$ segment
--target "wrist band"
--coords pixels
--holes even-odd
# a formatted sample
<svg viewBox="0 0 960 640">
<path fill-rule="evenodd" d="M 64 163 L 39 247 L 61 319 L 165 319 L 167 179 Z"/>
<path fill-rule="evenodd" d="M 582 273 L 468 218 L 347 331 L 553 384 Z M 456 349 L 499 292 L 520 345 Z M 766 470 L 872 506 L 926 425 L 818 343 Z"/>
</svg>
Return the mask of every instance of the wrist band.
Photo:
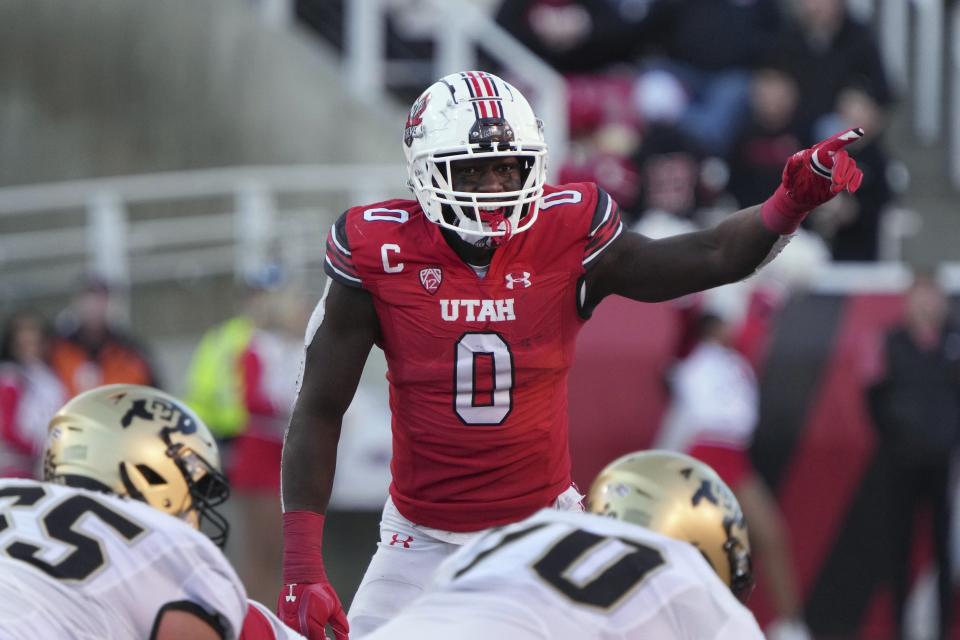
<svg viewBox="0 0 960 640">
<path fill-rule="evenodd" d="M 290 511 L 283 513 L 283 575 L 285 583 L 310 583 L 327 581 L 321 552 L 324 515 L 309 511 Z"/>
<path fill-rule="evenodd" d="M 794 233 L 809 212 L 800 208 L 789 196 L 782 185 L 777 188 L 774 194 L 761 205 L 760 216 L 762 222 L 766 228 L 780 235 L 788 235 Z"/>
</svg>

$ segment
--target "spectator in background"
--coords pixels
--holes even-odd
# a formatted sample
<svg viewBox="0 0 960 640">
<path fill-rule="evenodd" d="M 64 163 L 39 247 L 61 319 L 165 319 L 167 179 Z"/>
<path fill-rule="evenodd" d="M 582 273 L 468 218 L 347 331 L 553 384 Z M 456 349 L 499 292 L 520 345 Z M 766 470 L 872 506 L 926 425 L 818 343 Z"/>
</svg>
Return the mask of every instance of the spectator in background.
<svg viewBox="0 0 960 640">
<path fill-rule="evenodd" d="M 798 106 L 797 124 L 802 146 L 815 139 L 821 132 L 842 122 L 855 121 L 868 135 L 858 144 L 858 158 L 863 157 L 864 181 L 856 197 L 838 199 L 830 206 L 817 210 L 804 225 L 821 235 L 830 246 L 834 260 L 874 261 L 879 257 L 879 236 L 882 214 L 894 195 L 887 177 L 890 161 L 882 145 L 886 109 L 895 101 L 872 28 L 854 18 L 847 9 L 844 0 L 791 0 L 795 20 L 781 35 L 777 55 L 790 63 L 792 72 L 797 79 L 801 99 Z"/>
<path fill-rule="evenodd" d="M 497 9 L 496 20 L 500 25 L 561 73 L 585 73 L 601 71 L 616 63 L 631 61 L 648 42 L 647 26 L 650 9 L 659 0 L 504 0 Z"/>
<path fill-rule="evenodd" d="M 280 466 L 284 434 L 298 389 L 299 364 L 303 357 L 303 340 L 309 311 L 300 292 L 278 281 L 264 294 L 262 314 L 237 362 L 242 385 L 244 406 L 248 417 L 246 428 L 234 440 L 228 474 L 235 497 L 245 542 L 240 569 L 245 584 L 249 585 L 251 597 L 260 600 L 272 598 L 281 576 L 282 547 L 280 497 Z"/>
<path fill-rule="evenodd" d="M 781 18 L 777 0 L 658 0 L 647 21 L 649 30 L 665 58 L 650 60 L 650 68 L 670 72 L 685 88 L 690 100 L 678 123 L 682 130 L 700 143 L 708 154 L 723 157 L 728 155 L 748 108 L 751 69 L 757 60 L 764 59 L 775 45 Z"/>
<path fill-rule="evenodd" d="M 909 588 L 909 567 L 916 516 L 921 505 L 932 508 L 933 540 L 938 568 L 939 639 L 949 638 L 953 599 L 952 594 L 950 544 L 951 504 L 948 492 L 951 460 L 960 442 L 960 328 L 948 321 L 948 303 L 945 294 L 930 274 L 917 274 L 906 295 L 903 323 L 885 337 L 884 373 L 867 390 L 868 403 L 878 433 L 879 449 L 887 474 L 886 494 L 889 511 L 884 519 L 890 538 L 889 556 L 891 560 L 895 619 L 899 638 L 904 638 L 904 610 Z"/>
<path fill-rule="evenodd" d="M 223 446 L 246 429 L 249 416 L 246 408 L 240 358 L 247 347 L 256 328 L 266 324 L 271 302 L 270 292 L 281 285 L 283 276 L 281 268 L 276 265 L 270 265 L 245 279 L 240 312 L 205 332 L 192 356 L 188 374 L 185 396 L 187 404 L 196 411 Z"/>
<path fill-rule="evenodd" d="M 881 109 L 885 108 L 894 100 L 872 28 L 851 17 L 843 0 L 791 0 L 796 21 L 778 37 L 777 54 L 791 62 L 794 74 L 798 80 L 801 99 L 798 112 L 798 121 L 803 138 L 802 145 L 817 139 L 818 132 L 831 125 L 830 120 L 838 106 L 841 93 L 849 87 L 856 87 L 870 96 Z"/>
<path fill-rule="evenodd" d="M 668 120 L 652 122 L 646 129 L 640 145 L 631 159 L 639 175 L 639 197 L 633 210 L 625 217 L 625 221 L 633 222 L 632 230 L 653 238 L 661 238 L 712 226 L 734 209 L 725 190 L 728 174 L 725 164 L 716 158 L 707 157 L 698 142 Z"/>
<path fill-rule="evenodd" d="M 676 127 L 666 123 L 657 123 L 649 126 L 633 159 L 640 176 L 640 190 L 638 223 L 633 227 L 636 232 L 656 238 L 701 228 L 697 216 L 700 203 L 698 195 L 700 184 L 702 153 L 696 142 Z"/>
<path fill-rule="evenodd" d="M 862 88 L 854 86 L 845 89 L 839 94 L 835 111 L 831 116 L 823 118 L 825 126 L 854 121 L 867 132 L 857 146 L 858 161 L 864 172 L 861 188 L 849 197 L 836 198 L 827 206 L 818 208 L 810 218 L 809 226 L 817 231 L 830 245 L 833 259 L 839 261 L 876 261 L 879 256 L 881 221 L 895 194 L 889 178 L 892 163 L 883 145 L 883 133 L 885 129 L 884 113 L 877 101 Z"/>
<path fill-rule="evenodd" d="M 96 276 L 87 276 L 71 304 L 58 320 L 57 335 L 51 349 L 51 365 L 66 386 L 69 396 L 106 384 L 125 383 L 159 387 L 159 380 L 154 366 L 147 352 L 133 337 L 110 321 L 110 287 L 106 281 Z"/>
<path fill-rule="evenodd" d="M 759 402 L 757 381 L 750 365 L 732 346 L 734 330 L 724 319 L 709 313 L 703 313 L 695 327 L 699 341 L 690 354 L 676 365 L 669 378 L 672 401 L 654 446 L 686 453 L 709 464 L 732 489 L 750 526 L 751 545 L 769 580 L 769 590 L 777 617 L 766 629 L 767 637 L 773 640 L 808 640 L 810 636 L 802 619 L 802 603 L 794 570 L 787 529 L 774 496 L 751 464 L 748 453 L 758 419 Z"/>
<path fill-rule="evenodd" d="M 796 116 L 800 97 L 797 81 L 786 63 L 771 58 L 754 73 L 751 84 L 749 115 L 738 134 L 731 157 L 729 191 L 741 207 L 776 188 L 780 182 L 784 164 L 792 154 L 802 148 L 800 137 L 796 128 Z"/>
<path fill-rule="evenodd" d="M 67 398 L 65 387 L 50 367 L 48 358 L 51 338 L 51 332 L 45 319 L 37 313 L 21 310 L 9 318 L 4 329 L 0 346 L 0 477 L 38 478 L 40 455 L 47 437 L 47 424 Z"/>
</svg>

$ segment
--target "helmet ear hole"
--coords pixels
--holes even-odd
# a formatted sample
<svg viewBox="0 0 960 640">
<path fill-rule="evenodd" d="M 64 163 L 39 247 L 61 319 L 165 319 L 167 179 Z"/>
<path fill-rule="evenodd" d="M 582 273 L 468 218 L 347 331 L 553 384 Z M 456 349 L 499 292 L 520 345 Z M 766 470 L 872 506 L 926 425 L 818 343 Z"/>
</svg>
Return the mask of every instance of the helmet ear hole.
<svg viewBox="0 0 960 640">
<path fill-rule="evenodd" d="M 150 467 L 144 464 L 137 464 L 136 469 L 141 473 L 148 484 L 153 486 L 158 485 L 163 485 L 167 484 L 166 480 Z"/>
<path fill-rule="evenodd" d="M 144 502 L 147 501 L 141 489 L 136 481 L 128 470 L 128 463 L 124 462 L 120 462 L 119 467 L 119 473 L 121 482 L 127 494 L 130 498 Z M 138 469 L 137 477 L 142 478 Z"/>
</svg>

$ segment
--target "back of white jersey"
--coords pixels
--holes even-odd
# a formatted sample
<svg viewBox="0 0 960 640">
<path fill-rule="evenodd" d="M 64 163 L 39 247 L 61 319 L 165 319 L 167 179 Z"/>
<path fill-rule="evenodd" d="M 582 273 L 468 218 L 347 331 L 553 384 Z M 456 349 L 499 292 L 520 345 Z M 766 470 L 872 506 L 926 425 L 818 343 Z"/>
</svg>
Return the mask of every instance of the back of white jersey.
<svg viewBox="0 0 960 640">
<path fill-rule="evenodd" d="M 646 638 L 703 640 L 708 639 L 750 640 L 764 638 L 753 616 L 733 595 L 694 546 L 628 523 L 595 515 L 546 509 L 515 525 L 492 530 L 459 551 L 441 565 L 423 602 L 442 602 L 445 593 L 451 595 L 450 602 L 470 602 L 469 612 L 460 612 L 461 624 L 490 617 L 525 630 L 516 637 L 634 639 Z"/>
<path fill-rule="evenodd" d="M 257 631 L 263 635 L 251 634 L 254 638 L 260 638 L 271 637 L 277 640 L 306 640 L 306 638 L 282 622 L 273 611 L 258 601 L 252 599 L 248 601 L 248 618 L 252 616 L 258 616 L 261 624 L 257 627 Z"/>
<path fill-rule="evenodd" d="M 218 619 L 228 639 L 238 636 L 247 607 L 245 589 L 224 556 L 208 538 L 181 521 L 140 502 L 64 486 L 24 480 L 1 479 L 0 484 L 0 638 L 149 638 L 158 612 L 171 603 L 192 603 Z"/>
</svg>

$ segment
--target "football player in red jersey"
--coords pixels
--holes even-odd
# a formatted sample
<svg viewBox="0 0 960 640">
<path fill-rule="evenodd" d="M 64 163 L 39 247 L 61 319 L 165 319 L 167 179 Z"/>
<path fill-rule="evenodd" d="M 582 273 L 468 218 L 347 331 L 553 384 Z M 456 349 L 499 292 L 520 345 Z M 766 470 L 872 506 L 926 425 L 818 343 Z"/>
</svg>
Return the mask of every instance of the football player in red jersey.
<svg viewBox="0 0 960 640">
<path fill-rule="evenodd" d="M 277 605 L 282 619 L 312 638 L 321 638 L 328 622 L 338 640 L 371 632 L 419 594 L 436 565 L 484 528 L 520 521 L 545 506 L 579 510 L 581 496 L 571 485 L 567 430 L 567 379 L 578 331 L 605 296 L 615 294 L 642 301 L 662 301 L 745 278 L 778 252 L 809 211 L 845 189 L 856 190 L 862 175 L 843 147 L 863 134 L 855 128 L 792 156 L 785 169 L 782 184 L 766 203 L 736 212 L 712 228 L 656 241 L 624 230 L 616 203 L 593 183 L 546 185 L 543 127 L 518 89 L 484 71 L 450 74 L 428 88 L 413 105 L 405 126 L 403 143 L 415 200 L 392 200 L 349 209 L 333 226 L 326 247 L 327 288 L 307 331 L 305 369 L 283 452 L 284 584 Z M 325 573 L 321 555 L 322 523 L 332 488 L 342 417 L 352 399 L 372 345 L 382 347 L 387 358 L 393 438 L 392 483 L 382 519 L 379 546 L 352 603 L 349 622 Z"/>
</svg>

